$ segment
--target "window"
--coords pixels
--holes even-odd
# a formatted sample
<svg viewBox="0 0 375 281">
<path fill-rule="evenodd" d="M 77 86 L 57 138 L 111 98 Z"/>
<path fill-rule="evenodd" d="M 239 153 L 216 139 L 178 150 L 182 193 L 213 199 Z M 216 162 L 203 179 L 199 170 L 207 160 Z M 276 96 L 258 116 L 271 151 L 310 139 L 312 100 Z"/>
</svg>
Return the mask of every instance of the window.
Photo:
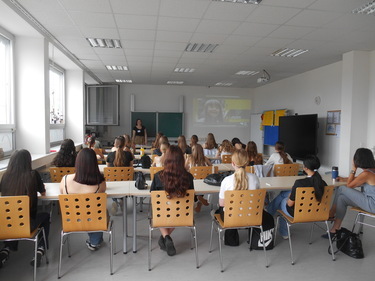
<svg viewBox="0 0 375 281">
<path fill-rule="evenodd" d="M 13 92 L 13 65 L 12 44 L 13 36 L 4 30 L 0 29 L 0 149 L 0 155 L 2 150 L 5 156 L 10 155 L 15 148 L 15 128 L 14 115 Z"/>
<path fill-rule="evenodd" d="M 50 66 L 49 74 L 50 94 L 50 141 L 51 145 L 57 144 L 64 139 L 65 119 L 65 102 L 64 104 L 65 98 L 64 75 L 64 70 L 53 63 Z"/>
</svg>

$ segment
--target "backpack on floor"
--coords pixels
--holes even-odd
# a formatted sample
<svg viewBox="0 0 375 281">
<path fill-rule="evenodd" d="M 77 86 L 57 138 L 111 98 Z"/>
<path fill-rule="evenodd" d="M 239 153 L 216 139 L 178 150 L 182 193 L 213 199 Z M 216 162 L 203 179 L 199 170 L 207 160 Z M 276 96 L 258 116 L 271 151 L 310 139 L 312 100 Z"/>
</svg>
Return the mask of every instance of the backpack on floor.
<svg viewBox="0 0 375 281">
<path fill-rule="evenodd" d="M 263 243 L 265 243 L 265 247 L 267 251 L 273 249 L 274 243 L 273 244 L 274 235 L 273 237 L 275 224 L 274 223 L 274 219 L 272 215 L 265 211 L 263 211 L 263 221 L 262 225 L 265 238 L 264 241 L 261 238 L 261 233 L 260 229 L 254 228 L 253 227 L 253 231 L 250 243 L 250 250 L 263 250 Z M 251 229 L 249 229 L 249 234 L 250 236 Z"/>
</svg>

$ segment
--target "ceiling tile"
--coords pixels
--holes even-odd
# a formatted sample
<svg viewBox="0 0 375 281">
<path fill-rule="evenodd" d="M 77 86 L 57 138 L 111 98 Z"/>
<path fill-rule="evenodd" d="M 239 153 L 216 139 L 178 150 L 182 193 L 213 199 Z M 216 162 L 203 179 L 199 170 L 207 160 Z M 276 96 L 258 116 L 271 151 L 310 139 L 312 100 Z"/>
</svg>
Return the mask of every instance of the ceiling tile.
<svg viewBox="0 0 375 281">
<path fill-rule="evenodd" d="M 301 9 L 291 8 L 274 7 L 258 5 L 258 6 L 250 15 L 246 20 L 246 21 L 258 23 L 278 24 L 282 24 L 286 22 L 296 15 L 301 11 Z"/>
<path fill-rule="evenodd" d="M 231 35 L 223 42 L 226 44 L 237 45 L 241 45 L 252 46 L 262 39 L 262 37 L 251 36 L 237 35 Z"/>
<path fill-rule="evenodd" d="M 158 13 L 160 2 L 159 0 L 144 0 L 140 1 L 128 0 L 110 0 L 111 5 L 114 13 L 122 14 L 137 15 L 157 15 Z"/>
<path fill-rule="evenodd" d="M 277 0 L 266 0 L 268 1 L 264 1 L 260 4 L 265 5 L 276 6 L 287 7 L 306 8 L 316 1 L 317 0 L 281 0 L 283 1 Z"/>
<path fill-rule="evenodd" d="M 157 18 L 156 16 L 152 16 L 130 15 L 124 15 L 116 14 L 115 17 L 117 25 L 118 28 L 143 30 L 144 29 L 155 30 L 157 25 Z"/>
<path fill-rule="evenodd" d="M 74 23 L 79 26 L 84 27 L 90 27 L 109 28 L 116 28 L 115 22 L 112 14 L 100 13 L 92 13 L 76 11 L 71 11 L 69 13 Z"/>
<path fill-rule="evenodd" d="M 247 22 L 243 22 L 235 31 L 234 34 L 241 35 L 256 36 L 265 37 L 277 28 L 278 28 L 278 25 L 251 23 Z"/>
<path fill-rule="evenodd" d="M 128 41 L 122 41 L 122 45 L 125 50 L 132 49 L 154 49 L 155 43 L 154 41 L 138 41 L 130 40 Z"/>
<path fill-rule="evenodd" d="M 157 33 L 153 30 L 146 30 L 126 29 L 120 29 L 118 30 L 121 39 L 127 41 L 131 40 L 142 41 L 146 40 L 147 41 L 155 40 L 156 34 Z"/>
<path fill-rule="evenodd" d="M 201 18 L 206 10 L 210 3 L 209 1 L 193 0 L 185 1 L 187 0 L 161 0 L 160 8 L 159 12 L 161 16 L 173 17 L 177 17 L 179 18 L 183 17 L 192 18 Z"/>
<path fill-rule="evenodd" d="M 309 27 L 285 26 L 281 26 L 270 34 L 269 33 L 269 37 L 274 38 L 280 38 L 297 39 L 306 35 L 316 29 Z"/>
<path fill-rule="evenodd" d="M 224 42 L 227 38 L 229 36 L 222 34 L 218 34 L 200 33 L 194 33 L 194 34 L 190 40 L 186 42 L 202 43 L 219 44 L 220 44 Z"/>
<path fill-rule="evenodd" d="M 158 24 L 158 30 L 170 31 L 174 31 L 191 32 L 195 31 L 199 23 L 198 19 L 179 18 L 165 17 L 159 17 Z"/>
<path fill-rule="evenodd" d="M 229 21 L 209 20 L 202 20 L 199 24 L 197 30 L 196 28 L 196 32 L 203 33 L 208 33 L 227 34 L 231 34 L 235 29 L 239 27 L 240 23 L 241 22 L 235 21 Z"/>
<path fill-rule="evenodd" d="M 156 35 L 156 39 L 157 41 L 172 42 L 189 42 L 191 37 L 193 33 L 191 32 L 180 32 L 166 31 L 158 30 Z"/>
<path fill-rule="evenodd" d="M 288 25 L 314 27 L 319 27 L 332 21 L 338 18 L 341 14 L 335 12 L 319 11 L 308 10 L 304 10 L 286 23 Z"/>
<path fill-rule="evenodd" d="M 119 38 L 118 31 L 116 28 L 111 28 L 85 27 L 81 27 L 80 30 L 84 37 L 89 38 L 96 38 L 113 39 L 117 39 Z"/>
<path fill-rule="evenodd" d="M 251 13 L 256 7 L 256 5 L 251 5 L 239 3 L 217 2 L 211 2 L 209 7 L 206 12 L 203 18 L 206 19 L 228 20 L 239 21 L 244 21 Z"/>
<path fill-rule="evenodd" d="M 108 0 L 78 0 L 80 1 L 74 0 L 60 0 L 57 2 L 61 2 L 65 9 L 72 11 L 96 12 L 103 13 L 111 13 L 112 11 Z"/>
</svg>

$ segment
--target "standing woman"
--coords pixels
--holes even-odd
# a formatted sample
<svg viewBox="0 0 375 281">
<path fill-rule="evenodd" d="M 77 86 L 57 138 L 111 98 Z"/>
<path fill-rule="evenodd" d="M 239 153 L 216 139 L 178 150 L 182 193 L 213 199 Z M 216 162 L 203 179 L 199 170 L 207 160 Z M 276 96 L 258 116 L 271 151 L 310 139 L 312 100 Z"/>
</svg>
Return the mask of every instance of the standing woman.
<svg viewBox="0 0 375 281">
<path fill-rule="evenodd" d="M 94 151 L 88 148 L 84 148 L 78 153 L 75 166 L 76 170 L 75 174 L 71 174 L 64 176 L 60 184 L 60 194 L 74 194 L 97 193 L 104 193 L 106 190 L 106 183 L 103 176 L 100 172 L 98 166 L 96 156 Z M 89 233 L 89 238 L 86 242 L 87 247 L 92 251 L 99 249 L 103 240 L 103 232 L 95 232 L 93 233 Z"/>
<path fill-rule="evenodd" d="M 54 166 L 59 167 L 73 167 L 75 166 L 76 154 L 76 149 L 74 143 L 71 139 L 65 139 L 62 143 L 59 151 L 56 155 L 54 159 L 51 164 Z"/>
<path fill-rule="evenodd" d="M 142 124 L 142 123 L 141 119 L 137 119 L 136 122 L 135 126 L 133 128 L 132 136 L 133 144 L 146 145 L 147 143 L 147 133 L 146 129 Z"/>
<path fill-rule="evenodd" d="M 22 149 L 13 153 L 11 157 L 6 171 L 4 174 L 0 183 L 0 188 L 1 196 L 13 196 L 28 195 L 30 198 L 30 219 L 31 231 L 35 230 L 39 226 L 44 228 L 47 242 L 48 244 L 48 238 L 50 222 L 48 213 L 40 213 L 37 211 L 38 201 L 38 193 L 45 196 L 45 188 L 40 176 L 37 171 L 32 170 L 31 156 L 29 151 Z M 0 251 L 0 268 L 9 258 L 10 250 L 16 251 L 18 248 L 18 241 L 13 241 L 9 242 L 4 242 L 4 246 Z M 43 238 L 38 242 L 37 257 L 37 267 L 41 265 L 41 260 L 45 252 L 45 246 Z M 30 264 L 34 267 L 34 260 L 33 258 Z M 5 216 L 5 213 L 0 215 Z"/>
<path fill-rule="evenodd" d="M 275 144 L 275 151 L 269 158 L 265 165 L 284 164 L 291 164 L 294 162 L 293 161 L 289 154 L 285 152 L 285 146 L 283 142 L 279 141 L 278 140 Z"/>
<path fill-rule="evenodd" d="M 347 181 L 347 186 L 341 186 L 336 190 L 334 199 L 330 213 L 330 217 L 335 218 L 334 223 L 330 231 L 333 235 L 341 228 L 341 224 L 344 218 L 348 206 L 358 207 L 368 212 L 375 213 L 375 160 L 372 151 L 366 148 L 360 148 L 356 150 L 353 158 L 352 169 L 348 178 L 339 177 L 337 181 Z M 364 169 L 358 176 L 355 176 L 358 168 Z M 364 192 L 354 189 L 361 186 Z"/>
<path fill-rule="evenodd" d="M 108 167 L 132 167 L 133 165 L 133 156 L 131 152 L 126 150 L 125 149 L 125 139 L 123 136 L 119 136 L 115 138 L 114 146 L 116 149 L 116 151 L 110 152 L 107 157 L 106 161 Z"/>
<path fill-rule="evenodd" d="M 263 163 L 263 159 L 262 154 L 258 153 L 257 146 L 255 142 L 251 141 L 249 141 L 246 147 L 246 150 L 248 154 L 249 160 L 249 166 L 258 165 L 262 165 Z"/>
<path fill-rule="evenodd" d="M 151 187 L 150 191 L 159 190 L 165 190 L 171 198 L 176 197 L 184 197 L 188 189 L 194 189 L 193 176 L 188 172 L 186 170 L 184 166 L 184 157 L 183 153 L 179 147 L 172 144 L 168 149 L 165 154 L 164 161 L 164 170 L 161 171 L 155 174 Z M 170 235 L 174 230 L 174 228 L 159 228 L 161 233 L 158 243 L 160 247 L 160 249 L 166 251 L 169 256 L 172 256 L 176 254 L 176 250 L 172 239 Z"/>
</svg>

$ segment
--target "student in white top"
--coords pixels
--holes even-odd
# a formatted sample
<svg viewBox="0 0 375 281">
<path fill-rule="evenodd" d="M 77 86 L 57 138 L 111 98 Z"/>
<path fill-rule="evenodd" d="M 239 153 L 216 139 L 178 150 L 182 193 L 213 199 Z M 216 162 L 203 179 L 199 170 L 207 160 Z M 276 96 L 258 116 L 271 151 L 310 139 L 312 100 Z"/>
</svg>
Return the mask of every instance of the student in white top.
<svg viewBox="0 0 375 281">
<path fill-rule="evenodd" d="M 247 166 L 249 158 L 247 153 L 244 149 L 240 149 L 233 152 L 232 157 L 232 165 L 235 171 L 232 175 L 225 177 L 221 184 L 219 195 L 219 205 L 224 208 L 224 197 L 225 191 L 230 190 L 254 190 L 260 188 L 260 183 L 258 177 L 254 174 L 246 173 L 245 168 Z"/>
<path fill-rule="evenodd" d="M 275 150 L 276 152 L 272 154 L 268 160 L 265 164 L 265 165 L 284 164 L 292 164 L 293 162 L 292 158 L 291 157 L 288 153 L 285 152 L 285 146 L 283 142 L 279 141 L 278 140 L 275 144 Z"/>
</svg>

